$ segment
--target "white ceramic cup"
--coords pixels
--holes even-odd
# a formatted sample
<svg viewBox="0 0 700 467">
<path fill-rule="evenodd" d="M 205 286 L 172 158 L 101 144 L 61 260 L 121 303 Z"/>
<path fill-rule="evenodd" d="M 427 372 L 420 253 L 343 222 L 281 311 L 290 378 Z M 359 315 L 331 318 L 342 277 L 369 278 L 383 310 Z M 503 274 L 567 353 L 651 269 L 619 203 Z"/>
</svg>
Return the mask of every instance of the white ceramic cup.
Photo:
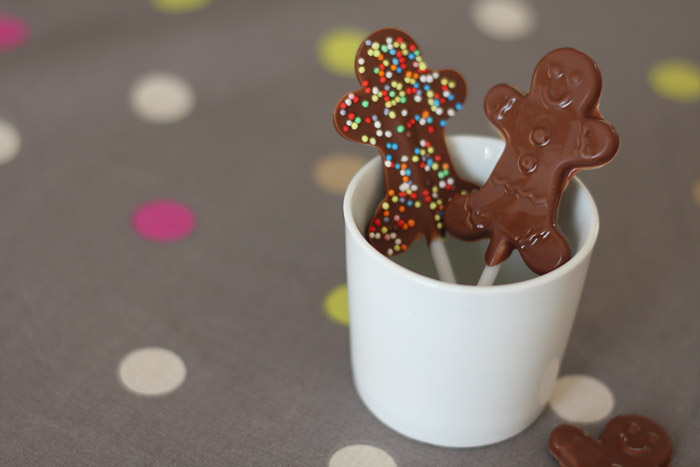
<svg viewBox="0 0 700 467">
<path fill-rule="evenodd" d="M 369 244 L 363 233 L 383 194 L 382 165 L 377 157 L 359 171 L 348 186 L 344 201 L 349 302 L 351 360 L 355 385 L 361 399 L 377 418 L 396 431 L 410 438 L 440 446 L 469 447 L 494 443 L 515 435 L 531 424 L 545 407 L 555 381 L 577 309 L 598 230 L 598 213 L 591 195 L 577 179 L 573 178 L 562 199 L 559 221 L 575 252 L 571 260 L 559 268 L 540 277 L 527 272 L 516 251 L 501 269 L 509 284 L 486 287 L 446 283 L 430 277 L 429 261 L 417 262 L 420 272 L 411 270 L 382 255 Z M 500 139 L 475 136 L 448 137 L 453 162 L 461 177 L 482 184 L 492 170 L 504 147 Z M 469 263 L 467 276 L 475 283 L 484 264 L 482 255 L 487 242 L 460 242 L 456 239 L 448 251 L 455 267 Z M 413 250 L 428 256 L 427 243 L 419 241 L 397 259 Z"/>
</svg>

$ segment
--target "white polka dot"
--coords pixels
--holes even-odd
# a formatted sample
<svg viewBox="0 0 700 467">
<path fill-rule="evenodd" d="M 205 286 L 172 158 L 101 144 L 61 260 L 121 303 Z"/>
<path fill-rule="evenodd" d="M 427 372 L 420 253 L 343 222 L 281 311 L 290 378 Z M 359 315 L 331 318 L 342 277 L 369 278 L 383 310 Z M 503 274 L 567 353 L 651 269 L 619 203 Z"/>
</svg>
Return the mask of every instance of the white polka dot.
<svg viewBox="0 0 700 467">
<path fill-rule="evenodd" d="M 537 21 L 536 12 L 530 4 L 522 0 L 475 0 L 471 6 L 471 18 L 475 26 L 484 34 L 492 39 L 508 41 L 521 39 L 532 33 L 535 29 Z"/>
<path fill-rule="evenodd" d="M 590 423 L 600 421 L 610 414 L 614 406 L 614 397 L 610 389 L 603 383 L 597 379 L 586 375 L 568 375 L 558 379 L 554 386 L 549 402 L 551 407 L 557 415 L 569 422 Z"/>
<path fill-rule="evenodd" d="M 162 72 L 152 72 L 138 79 L 133 85 L 130 92 L 130 103 L 133 111 L 140 117 L 147 121 L 154 123 L 171 123 L 185 118 L 193 109 L 195 102 L 195 95 L 189 83 L 181 77 L 170 73 Z"/>
<path fill-rule="evenodd" d="M 19 132 L 13 125 L 6 121 L 0 119 L 0 165 L 10 162 L 17 156 L 21 146 L 21 138 Z"/>
<path fill-rule="evenodd" d="M 186 368 L 184 363 L 178 355 L 169 350 L 156 347 L 146 347 L 131 351 L 121 360 L 118 371 L 118 375 L 123 385 L 128 389 L 139 395 L 151 396 L 164 395 L 176 389 L 184 382 L 186 375 Z"/>
<path fill-rule="evenodd" d="M 343 448 L 334 453 L 329 462 L 328 467 L 396 467 L 397 465 L 392 457 L 384 451 L 373 446 L 365 445 L 352 445 Z"/>
</svg>

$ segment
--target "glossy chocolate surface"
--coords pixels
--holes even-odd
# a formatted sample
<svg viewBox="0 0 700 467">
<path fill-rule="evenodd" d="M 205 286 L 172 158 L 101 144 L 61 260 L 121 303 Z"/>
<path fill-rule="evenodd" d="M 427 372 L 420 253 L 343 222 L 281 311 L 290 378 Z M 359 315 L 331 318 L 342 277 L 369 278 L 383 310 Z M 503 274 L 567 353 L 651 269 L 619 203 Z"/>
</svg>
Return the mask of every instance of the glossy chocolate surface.
<svg viewBox="0 0 700 467">
<path fill-rule="evenodd" d="M 569 260 L 572 254 L 570 244 L 558 226 L 557 217 L 561 196 L 569 181 L 578 170 L 597 168 L 609 162 L 619 150 L 619 139 L 615 129 L 603 119 L 598 109 L 602 80 L 598 66 L 589 56 L 575 49 L 565 48 L 551 51 L 539 62 L 534 71 L 530 92 L 525 94 L 508 85 L 501 84 L 492 88 L 486 96 L 484 106 L 487 117 L 498 129 L 505 140 L 504 152 L 484 186 L 475 192 L 456 198 L 448 207 L 446 218 L 448 232 L 464 240 L 491 239 L 485 258 L 487 265 L 493 266 L 507 259 L 516 248 L 529 268 L 540 275 L 549 272 Z"/>
<path fill-rule="evenodd" d="M 403 31 L 392 29 L 382 29 L 369 36 L 360 46 L 356 59 L 356 75 L 362 87 L 344 96 L 335 108 L 334 123 L 339 133 L 347 139 L 376 147 L 382 155 L 386 194 L 369 223 L 367 233 L 369 241 L 377 250 L 386 255 L 394 255 L 405 251 L 414 241 L 423 235 L 430 242 L 444 234 L 445 228 L 443 218 L 447 203 L 456 195 L 474 190 L 477 186 L 463 180 L 455 173 L 445 140 L 444 133 L 448 119 L 461 109 L 467 93 L 466 83 L 458 72 L 448 69 L 435 71 L 428 68 L 415 41 Z"/>
<path fill-rule="evenodd" d="M 663 427 L 651 419 L 638 415 L 622 415 L 612 419 L 606 426 L 600 440 L 596 440 L 577 427 L 570 425 L 561 425 L 554 429 L 549 439 L 549 449 L 563 467 L 665 467 L 670 465 L 672 453 L 671 439 Z"/>
</svg>

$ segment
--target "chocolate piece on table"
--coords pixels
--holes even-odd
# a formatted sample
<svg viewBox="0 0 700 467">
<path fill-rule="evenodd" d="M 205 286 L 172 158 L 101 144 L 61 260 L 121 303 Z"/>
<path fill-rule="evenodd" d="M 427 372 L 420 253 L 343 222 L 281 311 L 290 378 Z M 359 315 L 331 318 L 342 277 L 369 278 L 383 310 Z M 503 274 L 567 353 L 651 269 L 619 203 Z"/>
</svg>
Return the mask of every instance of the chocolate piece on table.
<svg viewBox="0 0 700 467">
<path fill-rule="evenodd" d="M 606 425 L 600 440 L 596 440 L 577 427 L 570 425 L 560 425 L 552 431 L 549 441 L 550 452 L 556 457 L 562 467 L 609 467 L 613 466 L 630 467 L 665 467 L 670 465 L 672 453 L 672 445 L 669 435 L 659 424 L 648 418 L 638 415 L 622 415 L 614 418 Z"/>
<path fill-rule="evenodd" d="M 597 107 L 603 85 L 598 65 L 587 55 L 575 49 L 563 48 L 548 53 L 535 68 L 529 93 L 525 94 L 508 85 L 498 84 L 487 93 L 484 106 L 486 114 L 505 139 L 505 149 L 488 180 L 479 190 L 453 200 L 448 207 L 446 219 L 448 233 L 465 240 L 490 239 L 485 259 L 488 266 L 495 266 L 508 258 L 513 249 L 517 249 L 528 267 L 538 274 L 549 272 L 569 260 L 572 254 L 570 244 L 558 226 L 557 217 L 561 196 L 569 181 L 578 170 L 598 168 L 609 162 L 618 152 L 619 138 L 613 126 L 603 119 Z"/>
<path fill-rule="evenodd" d="M 379 205 L 368 227 L 369 242 L 382 254 L 391 255 L 403 252 L 422 234 L 430 242 L 444 235 L 444 212 L 448 202 L 456 195 L 474 190 L 477 186 L 459 178 L 454 169 L 444 137 L 444 130 L 448 119 L 461 109 L 467 93 L 466 83 L 458 72 L 448 69 L 434 71 L 428 68 L 415 41 L 406 33 L 396 29 L 382 29 L 370 35 L 359 48 L 356 59 L 356 76 L 363 87 L 348 94 L 337 104 L 334 115 L 335 127 L 341 135 L 350 140 L 374 146 L 380 151 L 383 161 L 386 195 Z"/>
</svg>

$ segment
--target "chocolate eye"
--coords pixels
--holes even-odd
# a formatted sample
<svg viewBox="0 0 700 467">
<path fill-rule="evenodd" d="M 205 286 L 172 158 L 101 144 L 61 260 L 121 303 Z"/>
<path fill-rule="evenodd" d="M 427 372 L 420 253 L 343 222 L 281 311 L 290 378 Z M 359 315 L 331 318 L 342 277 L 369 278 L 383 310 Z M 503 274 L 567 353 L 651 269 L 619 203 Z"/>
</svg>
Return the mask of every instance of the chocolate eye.
<svg viewBox="0 0 700 467">
<path fill-rule="evenodd" d="M 531 142 L 535 145 L 539 146 L 543 146 L 547 145 L 550 140 L 550 134 L 549 130 L 545 127 L 536 127 L 531 131 L 530 136 Z"/>
<path fill-rule="evenodd" d="M 548 76 L 552 79 L 556 79 L 560 78 L 563 74 L 562 67 L 556 64 L 551 64 L 553 65 L 550 65 L 547 72 Z"/>
<path fill-rule="evenodd" d="M 526 173 L 530 173 L 534 171 L 537 167 L 537 161 L 535 156 L 531 154 L 524 154 L 519 157 L 518 161 L 521 171 Z"/>
<path fill-rule="evenodd" d="M 640 432 L 641 430 L 641 428 L 639 424 L 632 422 L 628 425 L 627 430 L 627 432 L 631 434 L 635 434 Z"/>
<path fill-rule="evenodd" d="M 583 79 L 580 73 L 576 72 L 572 72 L 568 77 L 568 79 L 569 85 L 573 87 L 578 86 L 583 82 Z"/>
</svg>

